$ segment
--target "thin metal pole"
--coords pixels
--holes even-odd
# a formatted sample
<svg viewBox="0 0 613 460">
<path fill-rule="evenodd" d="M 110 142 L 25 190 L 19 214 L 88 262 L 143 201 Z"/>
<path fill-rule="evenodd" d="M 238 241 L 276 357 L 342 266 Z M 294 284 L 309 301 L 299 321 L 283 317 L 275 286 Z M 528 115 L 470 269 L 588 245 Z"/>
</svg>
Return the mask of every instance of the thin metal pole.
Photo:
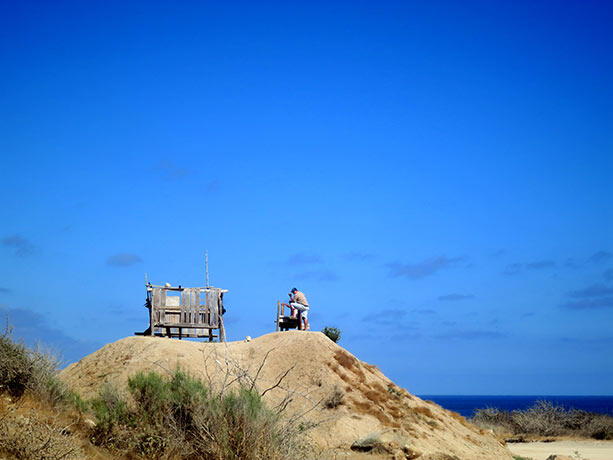
<svg viewBox="0 0 613 460">
<path fill-rule="evenodd" d="M 208 289 L 210 286 L 209 279 L 208 260 L 208 250 L 205 250 L 205 262 L 206 280 L 206 285 Z"/>
</svg>

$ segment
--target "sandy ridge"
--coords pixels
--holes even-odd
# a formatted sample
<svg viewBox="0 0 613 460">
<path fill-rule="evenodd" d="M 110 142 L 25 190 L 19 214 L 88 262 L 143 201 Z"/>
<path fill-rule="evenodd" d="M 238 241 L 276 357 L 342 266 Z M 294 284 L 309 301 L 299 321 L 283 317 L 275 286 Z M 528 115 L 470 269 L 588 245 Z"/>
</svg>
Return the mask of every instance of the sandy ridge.
<svg viewBox="0 0 613 460">
<path fill-rule="evenodd" d="M 107 345 L 76 363 L 71 364 L 59 376 L 85 397 L 93 397 L 105 382 L 124 388 L 129 376 L 141 370 L 172 371 L 178 366 L 218 387 L 244 373 L 244 379 L 258 375 L 256 385 L 261 392 L 276 385 L 282 375 L 287 373 L 281 384 L 266 393 L 265 398 L 271 407 L 285 403 L 289 394 L 291 399 L 286 411 L 289 416 L 304 412 L 306 420 L 318 424 L 309 434 L 314 445 L 322 451 L 346 451 L 353 442 L 371 433 L 383 431 L 397 439 L 407 440 L 410 448 L 409 458 L 435 459 L 484 460 L 512 460 L 510 452 L 493 436 L 466 423 L 464 419 L 430 402 L 426 402 L 398 387 L 374 366 L 364 363 L 319 332 L 288 331 L 268 334 L 248 342 L 206 343 L 147 337 L 128 337 Z M 341 392 L 342 405 L 329 409 L 323 405 L 333 394 Z"/>
</svg>

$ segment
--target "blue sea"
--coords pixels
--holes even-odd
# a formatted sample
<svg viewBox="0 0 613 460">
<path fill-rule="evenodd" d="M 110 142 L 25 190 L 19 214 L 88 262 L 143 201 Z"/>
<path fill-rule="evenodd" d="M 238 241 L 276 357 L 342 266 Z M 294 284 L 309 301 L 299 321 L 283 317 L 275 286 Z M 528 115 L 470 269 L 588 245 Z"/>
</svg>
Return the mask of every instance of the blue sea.
<svg viewBox="0 0 613 460">
<path fill-rule="evenodd" d="M 418 395 L 421 399 L 430 400 L 447 409 L 458 413 L 465 417 L 473 417 L 475 409 L 492 408 L 508 411 L 517 410 L 523 410 L 532 406 L 536 401 L 543 400 L 549 401 L 558 406 L 561 406 L 567 409 L 576 409 L 605 414 L 613 416 L 613 396 L 496 396 L 474 395 L 469 396 L 459 395 Z"/>
</svg>

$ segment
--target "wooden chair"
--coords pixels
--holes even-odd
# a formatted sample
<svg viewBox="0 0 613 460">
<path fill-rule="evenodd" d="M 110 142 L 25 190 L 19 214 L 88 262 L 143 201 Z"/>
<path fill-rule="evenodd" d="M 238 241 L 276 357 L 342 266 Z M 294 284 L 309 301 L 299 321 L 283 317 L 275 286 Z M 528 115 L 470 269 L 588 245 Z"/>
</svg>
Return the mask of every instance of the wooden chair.
<svg viewBox="0 0 613 460">
<path fill-rule="evenodd" d="M 287 307 L 291 313 L 291 308 L 289 304 L 278 301 L 277 307 L 276 326 L 276 331 L 286 331 L 290 329 L 295 329 L 300 330 L 302 322 L 302 314 L 299 310 L 297 313 L 297 317 L 293 318 L 289 315 L 285 315 L 285 308 Z"/>
</svg>

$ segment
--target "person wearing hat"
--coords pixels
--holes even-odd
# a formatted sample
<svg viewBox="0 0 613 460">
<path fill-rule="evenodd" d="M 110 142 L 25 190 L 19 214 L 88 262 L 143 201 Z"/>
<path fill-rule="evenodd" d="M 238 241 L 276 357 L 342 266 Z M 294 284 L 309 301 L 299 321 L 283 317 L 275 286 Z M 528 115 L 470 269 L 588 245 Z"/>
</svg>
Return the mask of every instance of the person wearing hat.
<svg viewBox="0 0 613 460">
<path fill-rule="evenodd" d="M 297 310 L 301 313 L 302 321 L 300 321 L 305 323 L 303 328 L 301 323 L 298 325 L 300 330 L 309 330 L 308 317 L 309 305 L 305 295 L 300 291 L 296 288 L 292 288 L 290 295 L 290 301 L 289 305 L 292 310 L 292 317 L 295 317 L 295 310 Z"/>
</svg>

